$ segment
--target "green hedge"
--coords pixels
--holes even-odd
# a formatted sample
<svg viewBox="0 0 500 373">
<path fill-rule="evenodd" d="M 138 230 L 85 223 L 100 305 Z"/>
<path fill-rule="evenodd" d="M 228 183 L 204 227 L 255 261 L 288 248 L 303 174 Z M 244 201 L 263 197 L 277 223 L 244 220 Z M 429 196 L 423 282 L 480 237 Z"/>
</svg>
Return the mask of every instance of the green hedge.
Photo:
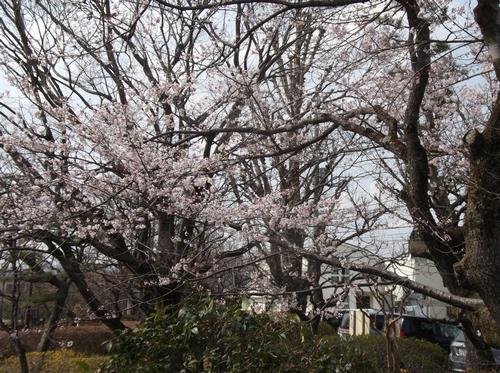
<svg viewBox="0 0 500 373">
<path fill-rule="evenodd" d="M 141 327 L 126 332 L 114 342 L 114 354 L 107 368 L 108 372 L 238 372 L 386 372 L 385 358 L 386 354 L 384 336 L 361 336 L 346 339 L 326 332 L 314 335 L 307 324 L 291 316 L 254 315 L 241 310 L 238 303 L 223 306 L 217 305 L 211 300 L 205 300 L 199 303 L 185 303 L 148 319 Z M 408 339 L 399 339 L 398 343 L 406 372 L 446 372 L 447 355 L 441 348 L 430 343 Z"/>
</svg>

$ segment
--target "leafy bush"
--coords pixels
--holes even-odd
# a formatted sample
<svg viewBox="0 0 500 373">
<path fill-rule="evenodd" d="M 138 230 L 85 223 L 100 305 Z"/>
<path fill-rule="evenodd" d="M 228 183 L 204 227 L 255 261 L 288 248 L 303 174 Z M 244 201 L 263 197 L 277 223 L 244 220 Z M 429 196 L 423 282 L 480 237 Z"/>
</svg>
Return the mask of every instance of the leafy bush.
<svg viewBox="0 0 500 373">
<path fill-rule="evenodd" d="M 261 314 L 255 315 L 242 311 L 238 304 L 222 306 L 216 304 L 211 300 L 205 300 L 200 303 L 184 303 L 151 317 L 139 328 L 126 332 L 114 342 L 114 355 L 106 368 L 108 372 L 256 372 L 385 372 L 385 338 L 380 336 L 362 336 L 345 339 L 335 335 L 327 335 L 326 329 L 319 335 L 313 335 L 308 325 L 291 316 Z M 447 353 L 431 343 L 402 338 L 399 342 L 402 358 L 407 372 L 436 372 L 445 371 Z"/>
<path fill-rule="evenodd" d="M 119 372 L 134 372 L 140 367 L 142 372 L 186 372 L 253 371 L 252 367 L 265 366 L 276 371 L 295 353 L 292 341 L 301 340 L 298 334 L 303 333 L 305 342 L 306 328 L 298 328 L 298 324 L 285 320 L 276 320 L 267 315 L 250 315 L 234 305 L 226 307 L 217 306 L 210 299 L 199 305 L 186 304 L 149 319 L 142 327 L 125 333 L 117 342 L 117 354 L 113 357 L 112 370 Z"/>
<path fill-rule="evenodd" d="M 59 350 L 44 353 L 34 352 L 27 354 L 28 361 L 31 372 L 58 373 L 86 373 L 95 372 L 102 365 L 108 361 L 110 357 L 104 356 L 88 356 L 82 355 L 70 350 Z M 11 356 L 0 361 L 0 373 L 6 373 L 19 372 L 20 368 L 19 361 L 17 356 Z"/>
<path fill-rule="evenodd" d="M 343 339 L 340 345 L 335 346 L 341 350 L 341 361 L 350 367 L 352 372 L 387 372 L 386 355 L 386 339 L 382 336 L 378 336 L 362 335 Z M 400 357 L 404 367 L 401 372 L 411 373 L 441 372 L 447 372 L 448 358 L 447 353 L 439 346 L 426 341 L 417 340 L 412 338 L 401 338 L 397 340 Z"/>
</svg>

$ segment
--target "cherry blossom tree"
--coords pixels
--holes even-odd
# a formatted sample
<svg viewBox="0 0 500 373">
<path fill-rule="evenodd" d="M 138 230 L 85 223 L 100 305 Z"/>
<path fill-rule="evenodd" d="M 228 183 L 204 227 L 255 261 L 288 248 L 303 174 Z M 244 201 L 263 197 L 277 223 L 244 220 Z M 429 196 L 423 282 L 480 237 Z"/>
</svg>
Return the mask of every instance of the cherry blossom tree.
<svg viewBox="0 0 500 373">
<path fill-rule="evenodd" d="M 428 248 L 412 254 L 429 258 L 435 263 L 447 287 L 453 294 L 471 299 L 468 316 L 490 344 L 498 345 L 494 338 L 496 327 L 491 321 L 500 322 L 498 279 L 500 275 L 498 253 L 498 155 L 497 148 L 499 118 L 498 73 L 498 46 L 499 40 L 498 1 L 480 0 L 473 11 L 465 6 L 451 7 L 449 1 L 421 1 L 403 0 L 385 2 L 337 1 L 306 1 L 298 3 L 285 1 L 265 1 L 268 12 L 260 16 L 252 29 L 242 36 L 225 40 L 244 40 L 272 28 L 287 14 L 294 14 L 305 9 L 317 18 L 329 13 L 333 18 L 323 19 L 322 28 L 329 35 L 336 35 L 333 44 L 321 43 L 328 57 L 322 71 L 334 72 L 335 84 L 346 96 L 339 100 L 331 93 L 308 114 L 317 124 L 327 123 L 332 127 L 357 135 L 360 142 L 366 141 L 374 146 L 371 156 L 381 171 L 378 183 L 386 198 L 391 194 L 407 207 L 407 218 Z M 229 12 L 243 6 L 249 13 L 261 8 L 263 2 L 235 1 L 184 5 L 163 0 L 158 3 L 180 11 L 212 9 Z M 480 346 L 482 342 L 469 330 L 467 334 Z M 331 263 L 331 258 L 324 256 L 318 260 Z M 274 39 L 267 42 L 271 49 Z M 331 135 L 324 129 L 321 134 Z M 337 6 L 347 6 L 340 11 Z M 308 83 L 318 83 L 312 79 Z"/>
<path fill-rule="evenodd" d="M 187 116 L 186 106 L 192 93 L 192 80 L 206 70 L 194 50 L 194 43 L 200 36 L 198 11 L 176 23 L 175 15 L 155 9 L 144 15 L 147 5 L 112 5 L 108 2 L 87 4 L 42 2 L 29 4 L 13 1 L 2 4 L 2 26 L 3 62 L 7 79 L 23 97 L 21 106 L 16 105 L 16 98 L 5 94 L 2 103 L 2 146 L 6 160 L 3 171 L 12 181 L 3 193 L 2 230 L 5 239 L 10 236 L 23 246 L 34 242 L 43 243 L 47 254 L 57 259 L 88 304 L 93 314 L 115 329 L 124 328 L 119 320 L 109 317 L 111 313 L 87 283 L 84 257 L 108 258 L 134 276 L 144 296 L 141 305 L 147 313 L 157 299 L 176 298 L 179 292 L 175 285 L 159 285 L 159 277 L 169 275 L 171 270 L 183 257 L 203 262 L 205 252 L 196 253 L 196 245 L 221 240 L 211 227 L 193 220 L 205 207 L 204 202 L 217 203 L 204 196 L 208 176 L 220 171 L 220 164 L 204 157 L 195 147 L 185 146 L 183 135 L 152 141 L 156 135 L 192 119 Z M 149 33 L 150 25 L 160 22 L 158 35 Z M 144 38 L 131 38 L 145 30 Z M 128 36 L 119 28 L 130 27 Z M 195 117 L 203 114 L 193 107 Z M 211 64 L 203 54 L 204 62 Z M 151 69 L 152 59 L 156 67 Z"/>
<path fill-rule="evenodd" d="M 323 266 L 346 267 L 395 282 L 465 309 L 471 326 L 467 332 L 478 346 L 485 343 L 499 346 L 492 322 L 500 323 L 498 237 L 498 96 L 499 58 L 498 1 L 482 0 L 475 9 L 450 6 L 450 1 L 365 1 L 361 0 L 180 2 L 157 1 L 32 1 L 11 0 L 0 3 L 1 66 L 12 92 L 4 92 L 0 102 L 2 175 L 12 181 L 1 186 L 1 241 L 14 241 L 23 246 L 43 244 L 44 253 L 57 260 L 85 299 L 92 313 L 114 329 L 124 328 L 88 284 L 84 272 L 103 262 L 127 274 L 142 311 L 150 312 L 156 304 L 174 302 L 198 285 L 243 268 L 269 272 L 272 284 L 243 273 L 241 287 L 249 290 L 259 283 L 278 293 L 310 295 L 319 306 L 325 303 L 317 291 Z M 415 254 L 433 260 L 451 295 L 420 285 L 377 267 L 348 262 L 335 250 L 342 242 L 362 242 L 365 234 L 393 218 L 411 224 L 427 248 Z M 367 192 L 363 180 L 371 180 L 375 186 Z M 473 328 L 482 330 L 483 338 L 474 338 Z M 308 258 L 308 269 L 302 268 L 302 258 Z"/>
<path fill-rule="evenodd" d="M 267 260 L 277 285 L 290 293 L 310 285 L 302 274 L 301 260 L 272 242 L 268 248 L 264 238 L 273 231 L 298 244 L 306 240 L 306 227 L 315 230 L 315 239 L 322 237 L 337 199 L 349 180 L 338 170 L 344 158 L 320 128 L 310 133 L 317 122 L 306 115 L 324 92 L 306 87 L 305 74 L 310 75 L 325 32 L 314 32 L 310 15 L 305 15 L 300 27 L 289 26 L 295 35 L 277 34 L 273 50 L 264 50 L 273 33 L 262 34 L 262 40 L 249 38 L 236 47 L 220 44 L 224 27 L 236 27 L 239 33 L 255 28 L 256 15 L 240 13 L 226 22 L 221 17 L 219 31 L 207 20 L 221 16 L 215 11 L 194 10 L 180 17 L 166 8 L 146 4 L 38 2 L 33 4 L 16 1 L 3 4 L 3 65 L 8 82 L 17 90 L 13 95 L 6 93 L 2 101 L 2 147 L 5 155 L 4 174 L 13 181 L 5 186 L 2 229 L 4 240 L 14 239 L 24 247 L 42 242 L 46 254 L 57 259 L 89 305 L 91 312 L 114 329 L 124 328 L 91 287 L 84 274 L 108 263 L 128 272 L 143 298 L 136 301 L 147 314 L 157 302 L 174 302 L 182 295 L 184 283 L 213 276 L 212 272 L 221 273 L 230 258 L 246 255 L 250 262 Z M 282 94 L 281 103 L 300 98 L 302 90 L 309 89 L 311 98 L 290 106 L 286 119 L 278 121 L 276 108 L 268 105 Z M 343 241 L 367 230 L 370 219 L 361 213 L 362 229 L 344 235 Z M 320 159 L 302 155 L 308 144 L 316 146 Z M 290 80 L 284 75 L 291 60 L 296 74 Z M 257 120 L 262 127 L 245 130 L 244 125 Z M 289 46 L 295 44 L 296 52 L 288 56 Z M 278 22 L 284 24 L 294 21 L 287 16 Z M 323 84 L 327 91 L 330 77 L 325 76 Z M 289 133 L 293 128 L 302 133 L 298 137 Z M 351 139 L 338 140 L 345 147 Z"/>
</svg>

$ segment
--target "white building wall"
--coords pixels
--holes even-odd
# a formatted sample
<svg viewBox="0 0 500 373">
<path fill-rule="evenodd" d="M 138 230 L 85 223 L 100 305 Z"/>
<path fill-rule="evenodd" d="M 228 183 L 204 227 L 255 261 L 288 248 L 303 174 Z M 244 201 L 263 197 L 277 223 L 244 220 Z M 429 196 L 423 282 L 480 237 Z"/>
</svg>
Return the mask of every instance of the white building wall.
<svg viewBox="0 0 500 373">
<path fill-rule="evenodd" d="M 423 258 L 417 258 L 409 256 L 403 263 L 395 268 L 395 272 L 400 275 L 425 285 L 444 291 L 448 291 L 444 285 L 441 277 L 434 264 L 430 260 Z M 445 303 L 423 295 L 414 293 L 406 299 L 407 312 L 416 316 L 422 316 L 440 319 L 446 319 L 448 316 L 448 310 L 449 306 Z M 398 300 L 403 300 L 404 290 L 400 287 L 396 292 Z"/>
<path fill-rule="evenodd" d="M 325 265 L 323 267 L 324 272 L 321 278 L 322 285 L 327 287 L 323 291 L 323 296 L 326 302 L 332 297 L 335 301 L 340 300 L 340 296 L 346 289 L 348 293 L 343 302 L 338 305 L 337 309 L 356 309 L 358 305 L 358 299 L 357 295 L 370 296 L 370 301 L 369 308 L 378 309 L 384 308 L 371 293 L 371 289 L 366 286 L 360 286 L 361 283 L 366 283 L 366 279 L 361 279 L 354 282 L 359 287 L 348 289 L 342 287 L 342 282 L 347 283 L 349 279 L 358 273 L 346 269 L 344 274 L 338 273 L 342 270 Z M 345 260 L 348 265 L 349 262 L 367 264 L 375 266 L 380 265 L 384 266 L 384 263 L 379 256 L 367 250 L 348 244 L 342 244 L 337 249 L 336 256 Z M 334 284 L 338 284 L 339 288 L 329 287 Z M 304 259 L 304 267 L 307 268 L 307 260 Z"/>
<path fill-rule="evenodd" d="M 444 285 L 441 277 L 434 264 L 429 260 L 422 258 L 416 258 L 409 256 L 400 264 L 392 266 L 393 270 L 399 275 L 423 284 L 444 291 L 448 291 Z M 448 318 L 448 312 L 450 307 L 447 304 L 424 295 L 414 293 L 405 299 L 406 312 L 418 316 L 423 316 L 431 318 L 442 319 Z M 355 248 L 349 246 L 344 248 L 346 253 L 350 250 L 354 252 L 347 260 L 353 262 L 376 265 L 380 263 L 380 259 L 372 254 L 371 256 L 363 252 L 359 251 L 355 252 Z M 359 289 L 350 289 L 348 295 L 342 304 L 339 305 L 338 309 L 353 309 L 357 308 L 357 300 L 356 293 L 362 291 L 364 295 L 369 295 L 370 288 L 359 287 Z M 396 287 L 394 294 L 394 302 L 401 301 L 405 293 L 402 287 Z M 377 309 L 382 309 L 382 305 L 380 305 L 376 298 L 372 295 L 370 301 L 370 308 Z M 323 293 L 325 301 L 334 294 L 334 288 L 324 288 Z M 325 273 L 322 280 L 327 287 L 333 274 Z M 355 272 L 350 272 L 346 277 L 354 276 Z M 340 280 L 341 276 L 334 276 L 334 280 Z M 388 303 L 392 303 L 390 300 L 391 296 L 389 294 L 388 299 Z"/>
</svg>

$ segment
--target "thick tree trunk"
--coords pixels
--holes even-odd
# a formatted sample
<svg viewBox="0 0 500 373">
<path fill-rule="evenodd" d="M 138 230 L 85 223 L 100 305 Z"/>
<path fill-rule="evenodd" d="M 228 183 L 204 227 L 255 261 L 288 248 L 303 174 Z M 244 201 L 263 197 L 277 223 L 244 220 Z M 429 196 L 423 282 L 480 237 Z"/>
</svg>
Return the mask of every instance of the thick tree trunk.
<svg viewBox="0 0 500 373">
<path fill-rule="evenodd" d="M 475 318 L 471 315 L 462 321 L 462 325 L 464 333 L 465 339 L 465 345 L 467 353 L 466 356 L 466 367 L 472 369 L 477 368 L 482 365 L 489 364 L 492 360 L 492 356 L 489 347 L 485 342 L 483 338 L 477 334 L 477 327 L 472 324 L 471 320 Z"/>
<path fill-rule="evenodd" d="M 179 260 L 180 258 L 173 241 L 175 233 L 175 225 L 174 216 L 163 213 L 160 213 L 158 220 L 158 248 L 159 254 L 163 263 L 163 269 L 167 274 L 169 269 L 173 267 Z"/>
<path fill-rule="evenodd" d="M 465 227 L 466 255 L 458 267 L 466 279 L 481 296 L 498 326 L 500 325 L 500 175 L 500 96 L 497 91 L 497 97 L 490 117 L 482 133 L 476 130 L 470 131 L 464 138 L 470 150 L 470 173 Z M 500 12 L 498 0 L 479 0 L 478 5 L 474 10 L 475 18 L 482 31 L 485 43 L 491 56 L 495 69 L 497 80 L 500 80 Z"/>
<path fill-rule="evenodd" d="M 500 325 L 500 212 L 500 202 L 497 197 L 489 198 L 488 193 L 473 186 L 469 193 L 469 203 L 467 207 L 466 242 L 466 255 L 461 264 L 465 270 L 465 277 L 479 293 L 498 325 Z"/>
<path fill-rule="evenodd" d="M 477 6 L 474 10 L 475 19 L 481 30 L 484 42 L 488 48 L 489 53 L 494 67 L 497 79 L 500 79 L 500 9 L 498 0 L 479 0 Z"/>
<path fill-rule="evenodd" d="M 500 96 L 498 96 L 490 119 L 482 133 L 476 130 L 470 131 L 464 138 L 470 149 L 470 171 L 467 207 L 465 225 L 466 254 L 462 261 L 456 266 L 456 270 L 461 274 L 474 290 L 481 296 L 497 325 L 497 331 L 500 323 L 500 184 Z M 500 341 L 496 341 L 495 345 L 500 346 Z"/>
</svg>

